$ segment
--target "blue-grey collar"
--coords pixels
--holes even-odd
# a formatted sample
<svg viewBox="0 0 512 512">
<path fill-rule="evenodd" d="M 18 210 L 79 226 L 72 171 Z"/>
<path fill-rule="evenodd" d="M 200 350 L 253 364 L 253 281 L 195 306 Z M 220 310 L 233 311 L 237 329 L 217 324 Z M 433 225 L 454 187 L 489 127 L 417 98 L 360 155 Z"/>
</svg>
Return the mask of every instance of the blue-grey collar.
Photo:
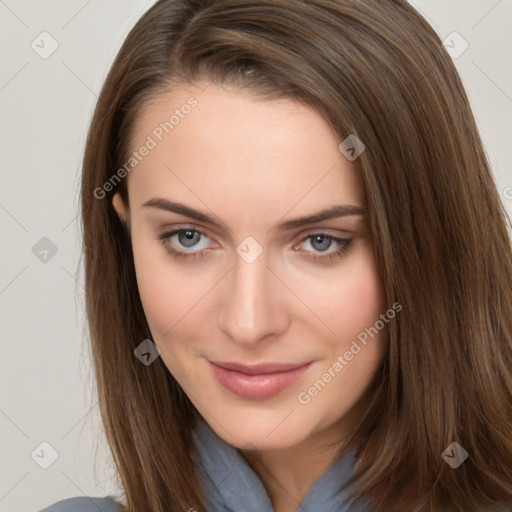
<svg viewBox="0 0 512 512">
<path fill-rule="evenodd" d="M 227 443 L 215 433 L 205 420 L 200 417 L 193 435 L 195 449 L 194 456 L 203 491 L 208 503 L 208 512 L 275 512 L 265 488 L 257 475 L 242 456 L 238 449 Z M 346 483 L 354 471 L 355 459 L 354 451 L 349 453 L 333 462 L 317 480 L 295 512 L 364 512 L 364 507 L 353 505 Z"/>
</svg>

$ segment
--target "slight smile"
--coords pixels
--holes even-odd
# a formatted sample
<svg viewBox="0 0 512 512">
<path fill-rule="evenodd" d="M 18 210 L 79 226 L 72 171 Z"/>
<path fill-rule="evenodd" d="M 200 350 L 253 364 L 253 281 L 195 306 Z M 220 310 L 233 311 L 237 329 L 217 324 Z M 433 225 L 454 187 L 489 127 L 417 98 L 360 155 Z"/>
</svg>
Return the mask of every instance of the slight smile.
<svg viewBox="0 0 512 512">
<path fill-rule="evenodd" d="M 248 366 L 230 362 L 217 362 L 209 361 L 210 365 L 217 380 L 223 387 L 232 393 L 242 398 L 254 400 L 269 398 L 277 394 L 289 386 L 302 376 L 312 366 L 312 362 L 290 364 L 282 363 L 268 363 Z"/>
</svg>

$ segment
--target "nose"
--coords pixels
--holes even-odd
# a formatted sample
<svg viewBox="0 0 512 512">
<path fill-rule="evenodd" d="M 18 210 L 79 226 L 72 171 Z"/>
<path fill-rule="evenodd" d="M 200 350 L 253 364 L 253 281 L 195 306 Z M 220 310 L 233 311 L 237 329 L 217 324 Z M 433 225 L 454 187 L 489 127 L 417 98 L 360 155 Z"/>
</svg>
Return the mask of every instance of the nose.
<svg viewBox="0 0 512 512">
<path fill-rule="evenodd" d="M 288 329 L 290 319 L 284 304 L 283 290 L 284 286 L 268 267 L 265 252 L 252 263 L 247 263 L 244 259 L 236 255 L 233 269 L 226 276 L 220 289 L 222 296 L 220 302 L 220 310 L 217 317 L 218 327 L 226 336 L 236 343 L 244 345 L 255 345 L 262 341 L 277 337 Z"/>
</svg>

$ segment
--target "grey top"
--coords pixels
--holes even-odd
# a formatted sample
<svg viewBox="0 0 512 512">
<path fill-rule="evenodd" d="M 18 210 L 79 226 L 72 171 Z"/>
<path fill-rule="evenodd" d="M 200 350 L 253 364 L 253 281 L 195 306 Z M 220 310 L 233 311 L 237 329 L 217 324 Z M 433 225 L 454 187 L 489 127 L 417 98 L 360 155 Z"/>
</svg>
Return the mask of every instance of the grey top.
<svg viewBox="0 0 512 512">
<path fill-rule="evenodd" d="M 194 435 L 195 444 L 197 448 L 195 456 L 200 480 L 208 505 L 208 512 L 274 512 L 270 499 L 260 479 L 236 448 L 230 445 L 220 438 L 201 417 Z M 337 460 L 320 476 L 309 491 L 296 512 L 367 512 L 367 508 L 357 507 L 350 503 L 346 482 L 353 473 L 355 462 L 354 452 Z"/>
<path fill-rule="evenodd" d="M 114 501 L 108 498 L 92 498 L 84 496 L 82 497 L 78 497 L 62 500 L 44 509 L 39 512 L 121 512 L 122 508 Z"/>
<path fill-rule="evenodd" d="M 202 488 L 206 498 L 208 512 L 275 512 L 268 495 L 260 479 L 243 457 L 238 449 L 228 444 L 215 433 L 203 418 L 199 418 L 197 427 L 193 433 L 195 449 L 194 455 Z M 296 512 L 368 512 L 370 508 L 352 503 L 346 483 L 353 473 L 355 465 L 355 453 L 351 452 L 345 456 L 334 461 L 312 486 Z M 79 497 L 60 501 L 39 512 L 122 512 L 122 507 L 109 498 L 99 498 Z M 505 512 L 505 509 L 499 509 L 494 512 Z"/>
<path fill-rule="evenodd" d="M 270 499 L 260 479 L 243 457 L 238 449 L 227 443 L 217 435 L 203 418 L 199 417 L 197 427 L 193 434 L 195 447 L 194 458 L 196 462 L 201 485 L 208 503 L 208 512 L 274 512 Z M 296 512 L 365 512 L 365 509 L 350 506 L 347 490 L 343 488 L 353 471 L 355 459 L 352 452 L 349 455 L 334 462 L 315 483 Z M 122 512 L 121 506 L 109 498 L 99 498 L 79 497 L 63 500 L 46 508 L 39 512 Z"/>
</svg>

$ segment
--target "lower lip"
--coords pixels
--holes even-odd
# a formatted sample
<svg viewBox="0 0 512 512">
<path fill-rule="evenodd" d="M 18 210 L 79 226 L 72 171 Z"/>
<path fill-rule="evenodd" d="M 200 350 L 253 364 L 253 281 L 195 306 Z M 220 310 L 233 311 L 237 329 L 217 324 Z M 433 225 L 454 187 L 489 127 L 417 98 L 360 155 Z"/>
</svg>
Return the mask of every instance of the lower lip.
<svg viewBox="0 0 512 512">
<path fill-rule="evenodd" d="M 251 375 L 223 368 L 209 362 L 214 374 L 219 383 L 226 389 L 232 393 L 240 397 L 253 400 L 269 398 L 279 393 L 299 379 L 311 366 L 311 362 L 301 367 L 287 371 L 272 373 Z"/>
</svg>

